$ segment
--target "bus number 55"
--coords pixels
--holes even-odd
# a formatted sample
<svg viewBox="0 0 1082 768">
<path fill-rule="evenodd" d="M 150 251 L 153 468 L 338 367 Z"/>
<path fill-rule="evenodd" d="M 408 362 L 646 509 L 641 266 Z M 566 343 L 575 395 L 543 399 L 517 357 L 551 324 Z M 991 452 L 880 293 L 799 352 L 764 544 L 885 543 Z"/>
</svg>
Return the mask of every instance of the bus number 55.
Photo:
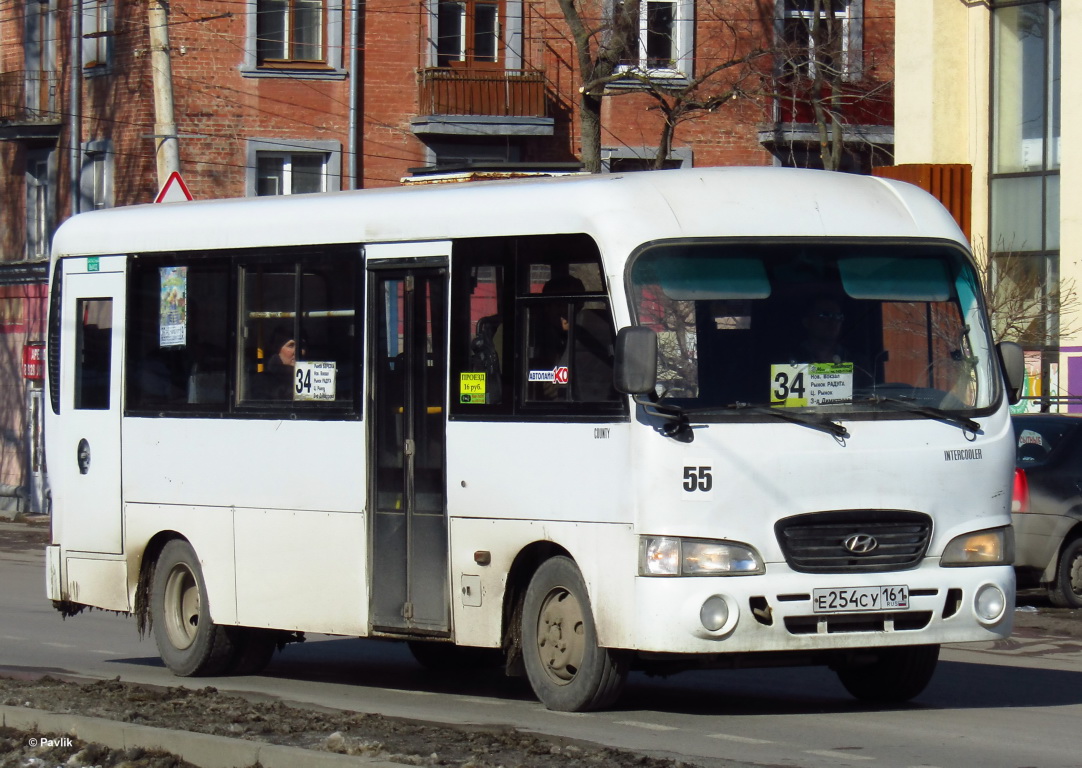
<svg viewBox="0 0 1082 768">
<path fill-rule="evenodd" d="M 683 489 L 688 492 L 693 492 L 697 491 L 708 492 L 712 490 L 712 467 L 708 466 L 685 466 L 683 472 Z"/>
</svg>

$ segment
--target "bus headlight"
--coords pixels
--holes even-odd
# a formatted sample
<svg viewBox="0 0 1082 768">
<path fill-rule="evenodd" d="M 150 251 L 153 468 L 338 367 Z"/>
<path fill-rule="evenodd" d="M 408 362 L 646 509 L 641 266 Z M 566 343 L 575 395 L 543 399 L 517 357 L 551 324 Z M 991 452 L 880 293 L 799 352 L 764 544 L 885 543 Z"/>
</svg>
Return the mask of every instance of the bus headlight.
<svg viewBox="0 0 1082 768">
<path fill-rule="evenodd" d="M 755 550 L 746 544 L 728 541 L 670 537 L 643 536 L 640 540 L 640 557 L 639 574 L 643 576 L 717 576 L 762 574 L 765 569 L 761 558 Z"/>
<path fill-rule="evenodd" d="M 1013 528 L 1004 527 L 968 533 L 957 537 L 948 543 L 944 550 L 939 565 L 950 567 L 1010 565 L 1014 562 L 1014 545 Z"/>
</svg>

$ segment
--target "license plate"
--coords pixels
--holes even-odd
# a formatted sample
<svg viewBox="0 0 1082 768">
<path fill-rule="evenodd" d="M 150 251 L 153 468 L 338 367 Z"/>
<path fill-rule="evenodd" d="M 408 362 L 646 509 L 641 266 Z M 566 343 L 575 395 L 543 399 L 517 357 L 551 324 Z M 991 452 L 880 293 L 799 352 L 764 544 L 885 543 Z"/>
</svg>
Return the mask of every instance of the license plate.
<svg viewBox="0 0 1082 768">
<path fill-rule="evenodd" d="M 909 586 L 900 585 L 895 586 L 837 588 L 814 589 L 812 598 L 813 602 L 813 613 L 871 612 L 909 609 Z"/>
</svg>

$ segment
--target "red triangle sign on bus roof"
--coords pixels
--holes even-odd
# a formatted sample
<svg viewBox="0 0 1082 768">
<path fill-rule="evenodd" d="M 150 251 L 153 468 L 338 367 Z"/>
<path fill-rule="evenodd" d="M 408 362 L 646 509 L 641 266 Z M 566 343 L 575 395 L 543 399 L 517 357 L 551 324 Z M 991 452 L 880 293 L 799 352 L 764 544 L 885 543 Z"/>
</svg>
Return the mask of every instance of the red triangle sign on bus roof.
<svg viewBox="0 0 1082 768">
<path fill-rule="evenodd" d="M 173 171 L 159 192 L 154 202 L 161 203 L 191 201 L 193 198 L 178 171 Z"/>
</svg>

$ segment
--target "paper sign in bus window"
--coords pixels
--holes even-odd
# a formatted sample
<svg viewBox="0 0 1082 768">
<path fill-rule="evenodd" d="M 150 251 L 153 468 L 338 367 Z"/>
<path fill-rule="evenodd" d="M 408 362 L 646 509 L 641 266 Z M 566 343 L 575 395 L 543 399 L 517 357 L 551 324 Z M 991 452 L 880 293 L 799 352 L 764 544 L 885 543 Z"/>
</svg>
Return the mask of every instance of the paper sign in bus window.
<svg viewBox="0 0 1082 768">
<path fill-rule="evenodd" d="M 796 363 L 792 364 L 775 364 L 771 366 L 771 405 L 786 407 L 816 406 L 852 401 L 854 363 Z"/>
<path fill-rule="evenodd" d="M 487 402 L 486 395 L 486 373 L 482 372 L 460 372 L 460 403 L 467 404 L 484 404 Z"/>
<path fill-rule="evenodd" d="M 332 361 L 296 361 L 294 368 L 294 400 L 305 401 L 334 401 L 336 396 L 336 363 Z"/>
<path fill-rule="evenodd" d="M 159 317 L 160 347 L 184 346 L 186 341 L 187 304 L 186 300 L 187 286 L 187 267 L 162 267 L 160 271 L 160 310 Z"/>
</svg>

